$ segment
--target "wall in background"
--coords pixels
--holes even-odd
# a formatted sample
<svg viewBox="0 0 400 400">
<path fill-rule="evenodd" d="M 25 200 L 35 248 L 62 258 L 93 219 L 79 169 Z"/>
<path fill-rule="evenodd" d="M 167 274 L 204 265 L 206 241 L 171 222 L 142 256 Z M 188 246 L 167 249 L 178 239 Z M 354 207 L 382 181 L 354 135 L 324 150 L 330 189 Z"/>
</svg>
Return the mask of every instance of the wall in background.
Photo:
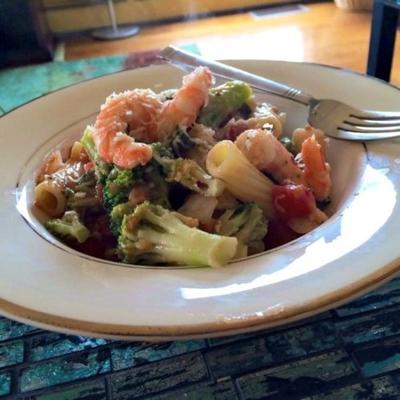
<svg viewBox="0 0 400 400">
<path fill-rule="evenodd" d="M 118 24 L 128 24 L 161 20 L 182 17 L 189 19 L 193 18 L 197 14 L 206 14 L 226 10 L 241 9 L 249 7 L 283 3 L 287 3 L 289 0 L 221 0 L 217 1 L 213 0 L 114 0 Z M 78 31 L 82 31 L 90 29 L 109 25 L 109 19 L 105 0 L 43 0 L 49 25 L 51 30 L 56 33 L 61 33 Z"/>
</svg>

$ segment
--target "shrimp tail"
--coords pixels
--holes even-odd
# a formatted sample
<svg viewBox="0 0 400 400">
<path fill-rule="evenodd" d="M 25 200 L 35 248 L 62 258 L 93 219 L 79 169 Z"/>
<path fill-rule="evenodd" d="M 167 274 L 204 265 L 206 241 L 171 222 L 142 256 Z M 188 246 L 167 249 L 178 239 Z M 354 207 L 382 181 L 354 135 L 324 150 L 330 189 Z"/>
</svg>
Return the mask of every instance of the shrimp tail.
<svg viewBox="0 0 400 400">
<path fill-rule="evenodd" d="M 183 78 L 183 85 L 176 93 L 173 99 L 164 103 L 161 113 L 158 132 L 161 138 L 168 137 L 179 125 L 188 126 L 194 124 L 202 107 L 207 104 L 210 86 L 213 84 L 213 77 L 211 71 L 205 67 L 197 67 L 194 71 Z"/>
<path fill-rule="evenodd" d="M 301 150 L 302 159 L 304 163 L 304 178 L 307 185 L 313 192 L 317 201 L 326 200 L 329 196 L 332 184 L 330 174 L 330 165 L 326 162 L 323 149 L 316 139 L 314 134 L 303 142 Z"/>
</svg>

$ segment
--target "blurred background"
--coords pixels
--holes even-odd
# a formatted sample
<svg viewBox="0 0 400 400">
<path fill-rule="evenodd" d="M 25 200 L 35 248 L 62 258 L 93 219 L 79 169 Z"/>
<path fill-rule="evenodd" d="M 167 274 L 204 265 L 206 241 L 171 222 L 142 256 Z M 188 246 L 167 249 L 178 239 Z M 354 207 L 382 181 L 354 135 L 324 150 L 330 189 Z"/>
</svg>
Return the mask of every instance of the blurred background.
<svg viewBox="0 0 400 400">
<path fill-rule="evenodd" d="M 35 73 L 36 79 L 48 82 L 46 89 L 52 90 L 74 81 L 90 78 L 108 72 L 139 66 L 154 61 L 159 50 L 170 43 L 215 59 L 273 59 L 328 64 L 365 73 L 368 55 L 373 0 L 334 0 L 324 1 L 268 0 L 26 0 L 0 0 L 0 87 L 7 87 Z M 400 41 L 397 40 L 391 78 L 392 83 L 400 84 Z M 29 81 L 25 88 L 17 88 L 20 92 L 19 103 L 38 94 L 33 87 L 39 84 Z M 14 104 L 12 99 L 0 100 L 0 107 L 7 110 Z M 32 69 L 34 65 L 43 67 Z"/>
</svg>

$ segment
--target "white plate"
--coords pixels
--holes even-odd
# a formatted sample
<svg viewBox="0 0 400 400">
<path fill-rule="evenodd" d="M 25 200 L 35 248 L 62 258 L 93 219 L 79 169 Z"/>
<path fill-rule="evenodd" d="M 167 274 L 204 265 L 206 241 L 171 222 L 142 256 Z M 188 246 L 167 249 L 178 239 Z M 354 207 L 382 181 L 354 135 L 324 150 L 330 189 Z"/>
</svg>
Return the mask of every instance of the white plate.
<svg viewBox="0 0 400 400">
<path fill-rule="evenodd" d="M 85 125 L 93 120 L 104 98 L 112 92 L 137 87 L 152 87 L 157 90 L 180 85 L 181 73 L 167 66 L 151 67 L 114 74 L 75 85 L 40 98 L 0 118 L 0 278 L 0 312 L 10 318 L 49 329 L 103 337 L 156 340 L 233 334 L 273 326 L 304 317 L 340 304 L 390 278 L 399 267 L 400 181 L 400 142 L 395 140 L 365 145 L 332 140 L 328 150 L 333 172 L 332 217 L 318 229 L 279 249 L 218 269 L 131 268 L 94 259 L 70 250 L 46 233 L 32 214 L 32 175 L 43 157 L 51 148 L 79 137 Z M 400 91 L 379 81 L 337 69 L 316 65 L 260 61 L 234 61 L 235 65 L 309 91 L 318 97 L 335 98 L 358 107 L 399 111 Z M 305 108 L 294 103 L 270 98 L 288 114 L 288 128 L 303 126 L 306 116 Z"/>
</svg>

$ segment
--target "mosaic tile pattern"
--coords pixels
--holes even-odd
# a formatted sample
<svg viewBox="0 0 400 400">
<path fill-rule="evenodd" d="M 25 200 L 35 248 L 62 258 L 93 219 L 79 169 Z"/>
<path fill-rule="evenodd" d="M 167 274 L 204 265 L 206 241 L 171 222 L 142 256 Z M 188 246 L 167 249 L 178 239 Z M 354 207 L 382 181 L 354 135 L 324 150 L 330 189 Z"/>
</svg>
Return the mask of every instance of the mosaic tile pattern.
<svg viewBox="0 0 400 400">
<path fill-rule="evenodd" d="M 400 278 L 396 278 L 382 287 L 339 308 L 283 327 L 235 336 L 153 344 L 141 342 L 120 342 L 48 332 L 0 317 L 0 400 L 124 400 L 137 399 L 160 400 L 301 400 L 392 400 L 400 398 Z M 125 56 L 118 56 L 65 63 L 53 63 L 39 66 L 0 71 L 0 115 L 37 96 L 81 80 L 154 61 L 155 52 Z M 13 97 L 6 94 L 13 88 Z M 190 47 L 191 51 L 196 51 L 195 45 Z"/>
</svg>

